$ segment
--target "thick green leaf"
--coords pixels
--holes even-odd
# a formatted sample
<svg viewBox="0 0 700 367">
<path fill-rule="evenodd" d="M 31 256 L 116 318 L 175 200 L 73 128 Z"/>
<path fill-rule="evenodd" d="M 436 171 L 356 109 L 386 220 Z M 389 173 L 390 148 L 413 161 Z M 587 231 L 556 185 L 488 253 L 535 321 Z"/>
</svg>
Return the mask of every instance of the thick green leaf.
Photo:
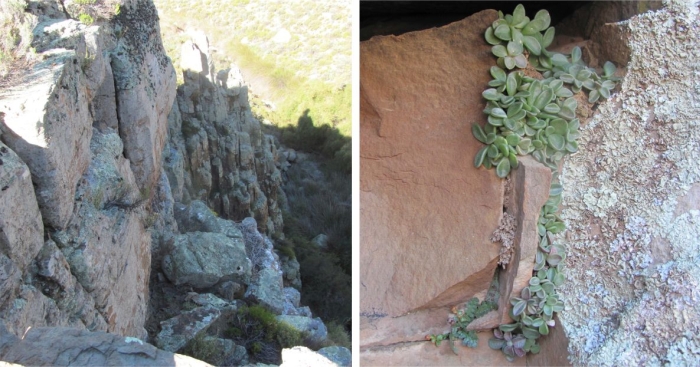
<svg viewBox="0 0 700 367">
<path fill-rule="evenodd" d="M 581 69 L 576 75 L 576 79 L 583 81 L 591 78 L 591 71 L 585 69 Z"/>
<path fill-rule="evenodd" d="M 578 151 L 578 143 L 575 141 L 568 141 L 565 148 L 566 148 L 567 151 L 571 153 L 574 153 Z"/>
<path fill-rule="evenodd" d="M 543 323 L 543 324 L 539 326 L 539 333 L 543 335 L 548 335 L 549 333 L 549 329 L 546 323 Z"/>
<path fill-rule="evenodd" d="M 509 43 L 508 41 L 507 47 L 508 55 L 513 57 L 523 53 L 523 45 L 517 42 L 510 41 Z"/>
<path fill-rule="evenodd" d="M 532 35 L 544 29 L 548 26 L 543 19 L 539 19 L 536 17 L 535 19 L 530 21 L 522 30 L 523 35 Z"/>
<path fill-rule="evenodd" d="M 511 169 L 509 161 L 507 158 L 502 158 L 500 162 L 498 164 L 496 168 L 496 172 L 497 176 L 501 178 L 505 178 L 507 176 Z"/>
<path fill-rule="evenodd" d="M 495 350 L 499 350 L 505 345 L 506 341 L 502 339 L 492 338 L 490 338 L 488 342 L 488 344 L 490 348 Z"/>
<path fill-rule="evenodd" d="M 555 134 L 563 136 L 566 136 L 568 132 L 568 124 L 564 119 L 558 118 L 551 121 L 550 122 L 550 126 L 553 127 L 554 131 Z"/>
<path fill-rule="evenodd" d="M 524 68 L 527 67 L 527 58 L 522 54 L 518 54 L 520 55 L 515 56 L 515 65 L 520 68 Z"/>
<path fill-rule="evenodd" d="M 571 109 L 566 106 L 562 107 L 558 113 L 558 117 L 559 116 L 567 120 L 571 120 L 575 118 L 575 114 L 574 110 Z"/>
<path fill-rule="evenodd" d="M 472 125 L 472 132 L 475 138 L 481 142 L 482 143 L 487 144 L 486 134 L 484 132 L 482 128 L 478 124 L 474 123 Z"/>
<path fill-rule="evenodd" d="M 555 33 L 555 31 L 554 27 L 549 27 L 545 33 L 544 34 L 542 40 L 542 47 L 543 49 L 549 47 L 553 41 Z"/>
<path fill-rule="evenodd" d="M 495 36 L 494 32 L 492 27 L 488 27 L 485 33 L 485 38 L 487 42 L 488 43 L 492 45 L 497 45 L 501 43 L 501 40 Z"/>
<path fill-rule="evenodd" d="M 598 91 L 602 97 L 606 99 L 610 97 L 610 91 L 606 88 L 603 87 L 603 88 L 598 89 Z"/>
<path fill-rule="evenodd" d="M 517 24 L 523 21 L 526 17 L 525 10 L 524 6 L 522 4 L 518 4 L 514 10 L 512 16 L 513 16 L 512 23 L 513 24 Z"/>
<path fill-rule="evenodd" d="M 550 103 L 544 107 L 544 111 L 551 114 L 555 114 L 559 112 L 560 111 L 560 107 L 554 103 Z"/>
<path fill-rule="evenodd" d="M 507 56 L 502 59 L 504 63 L 504 66 L 509 70 L 513 69 L 515 66 L 516 65 L 515 60 L 513 57 Z"/>
<path fill-rule="evenodd" d="M 562 81 L 570 84 L 573 83 L 574 79 L 575 78 L 571 75 L 567 73 L 565 73 L 559 76 L 559 77 Z"/>
<path fill-rule="evenodd" d="M 515 146 L 519 144 L 521 140 L 519 136 L 514 134 L 510 135 L 509 134 L 506 138 L 507 143 L 512 146 Z"/>
<path fill-rule="evenodd" d="M 580 47 L 577 46 L 572 49 L 571 58 L 571 62 L 573 63 L 577 63 L 580 59 L 581 61 L 581 51 Z"/>
<path fill-rule="evenodd" d="M 535 55 L 539 55 L 541 54 L 541 50 L 542 48 L 540 43 L 535 37 L 529 36 L 523 36 L 523 43 L 524 45 L 531 53 Z"/>
<path fill-rule="evenodd" d="M 543 88 L 542 92 L 537 96 L 533 104 L 533 107 L 535 107 L 541 110 L 551 101 L 553 97 L 553 93 L 551 89 L 547 87 Z"/>
<path fill-rule="evenodd" d="M 512 72 L 508 74 L 506 81 L 506 89 L 508 96 L 513 96 L 517 91 L 517 85 L 516 72 Z"/>
<path fill-rule="evenodd" d="M 559 151 L 563 150 L 565 147 L 565 140 L 563 136 L 555 134 L 551 134 L 549 135 L 548 136 L 548 141 L 550 146 L 555 149 Z"/>
<path fill-rule="evenodd" d="M 553 221 L 552 223 L 546 226 L 546 229 L 550 232 L 554 234 L 561 232 L 566 229 L 566 227 L 564 223 L 559 221 Z"/>
<path fill-rule="evenodd" d="M 604 71 L 604 75 L 607 77 L 613 76 L 616 70 L 616 68 L 615 66 L 612 62 L 608 61 L 607 60 L 603 67 Z"/>
<path fill-rule="evenodd" d="M 542 25 L 539 30 L 540 31 L 547 29 L 548 28 L 551 22 L 551 18 L 549 13 L 548 12 L 548 11 L 543 9 L 543 10 L 538 11 L 535 16 L 535 19 L 541 21 Z"/>
<path fill-rule="evenodd" d="M 557 266 L 563 259 L 563 257 L 562 256 L 558 254 L 553 254 L 555 255 L 551 255 L 547 256 L 547 263 L 551 266 Z"/>
<path fill-rule="evenodd" d="M 503 109 L 499 108 L 496 108 L 492 109 L 490 115 L 499 118 L 506 118 L 507 116 L 506 112 Z"/>
<path fill-rule="evenodd" d="M 563 189 L 562 185 L 558 183 L 555 183 L 550 186 L 550 196 L 556 196 L 561 194 L 563 190 Z"/>
<path fill-rule="evenodd" d="M 506 24 L 502 24 L 498 26 L 497 26 L 494 31 L 494 35 L 498 38 L 504 41 L 510 41 L 511 39 L 511 34 L 510 27 Z"/>
<path fill-rule="evenodd" d="M 508 157 L 511 169 L 517 169 L 519 165 L 516 154 L 513 152 L 511 152 Z"/>
<path fill-rule="evenodd" d="M 489 88 L 482 92 L 482 96 L 487 100 L 491 101 L 495 101 L 499 99 L 501 94 L 495 89 L 493 88 Z"/>
<path fill-rule="evenodd" d="M 490 125 L 497 126 L 502 126 L 503 124 L 503 118 L 498 118 L 491 115 L 489 116 L 488 116 L 487 120 Z"/>
<path fill-rule="evenodd" d="M 494 79 L 502 81 L 506 81 L 506 73 L 500 68 L 496 66 L 492 66 L 490 69 L 490 73 Z"/>
<path fill-rule="evenodd" d="M 504 57 L 508 55 L 508 54 L 507 50 L 505 46 L 499 44 L 492 47 L 492 53 L 497 57 Z"/>
<path fill-rule="evenodd" d="M 551 57 L 552 64 L 556 66 L 565 66 L 569 64 L 569 63 L 568 59 L 564 55 L 557 53 Z"/>
<path fill-rule="evenodd" d="M 589 95 L 589 100 L 588 98 L 589 103 L 594 103 L 599 100 L 600 95 L 598 91 L 596 90 L 592 90 Z"/>
<path fill-rule="evenodd" d="M 499 326 L 499 329 L 504 332 L 511 332 L 518 328 L 519 325 L 517 324 L 503 324 Z"/>
<path fill-rule="evenodd" d="M 574 96 L 573 95 L 573 93 L 567 88 L 563 87 L 557 90 L 556 89 L 555 95 L 558 97 L 566 98 Z"/>
<path fill-rule="evenodd" d="M 492 144 L 488 146 L 488 150 L 487 153 L 489 158 L 495 158 L 498 156 L 499 152 L 499 151 L 495 144 Z"/>
<path fill-rule="evenodd" d="M 513 311 L 512 311 L 514 316 L 517 316 L 523 313 L 527 305 L 527 303 L 523 300 L 522 300 L 518 302 L 513 306 Z"/>
<path fill-rule="evenodd" d="M 474 164 L 476 168 L 479 168 L 483 163 L 487 153 L 489 146 L 483 146 L 477 153 L 474 159 Z"/>
</svg>

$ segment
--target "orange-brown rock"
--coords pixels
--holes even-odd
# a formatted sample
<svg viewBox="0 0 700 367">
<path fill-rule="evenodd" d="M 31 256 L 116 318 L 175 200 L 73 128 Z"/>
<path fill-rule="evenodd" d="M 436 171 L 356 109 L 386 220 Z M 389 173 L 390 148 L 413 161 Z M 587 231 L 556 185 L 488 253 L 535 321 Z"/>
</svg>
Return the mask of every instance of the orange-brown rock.
<svg viewBox="0 0 700 367">
<path fill-rule="evenodd" d="M 497 18 L 496 11 L 488 10 L 447 26 L 398 36 L 376 37 L 361 44 L 361 247 L 361 312 L 366 315 L 398 316 L 414 310 L 442 307 L 459 303 L 488 288 L 498 261 L 499 245 L 488 240 L 502 216 L 503 196 L 502 181 L 491 171 L 473 168 L 473 157 L 482 145 L 471 134 L 471 123 L 484 123 L 482 92 L 490 79 L 488 71 L 494 61 L 488 44 L 483 41 L 483 30 Z"/>
</svg>

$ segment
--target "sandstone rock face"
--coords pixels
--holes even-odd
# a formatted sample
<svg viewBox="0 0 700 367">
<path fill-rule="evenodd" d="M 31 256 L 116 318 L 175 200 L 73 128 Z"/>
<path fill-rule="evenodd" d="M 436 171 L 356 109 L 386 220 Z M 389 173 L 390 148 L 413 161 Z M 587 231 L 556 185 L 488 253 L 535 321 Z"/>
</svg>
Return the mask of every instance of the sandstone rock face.
<svg viewBox="0 0 700 367">
<path fill-rule="evenodd" d="M 478 292 L 488 288 L 498 260 L 498 246 L 489 240 L 502 215 L 503 197 L 502 182 L 490 171 L 473 168 L 472 159 L 481 145 L 471 134 L 471 123 L 484 120 L 481 93 L 489 80 L 488 73 L 467 73 L 463 70 L 487 70 L 493 63 L 488 45 L 482 41 L 482 32 L 497 16 L 496 11 L 484 11 L 462 21 L 440 28 L 405 34 L 398 37 L 375 37 L 361 45 L 361 215 L 361 312 L 367 314 L 397 316 L 417 309 L 438 307 L 465 301 Z"/>
<path fill-rule="evenodd" d="M 91 332 L 74 328 L 57 327 L 51 328 L 31 328 L 22 340 L 9 333 L 0 324 L 0 360 L 21 365 L 41 365 L 64 366 L 92 365 L 135 366 L 199 366 L 203 367 L 211 365 L 190 357 L 176 354 L 158 349 L 138 339 L 100 332 Z"/>
<path fill-rule="evenodd" d="M 233 280 L 244 281 L 250 278 L 251 268 L 251 261 L 246 257 L 245 246 L 242 240 L 237 241 L 219 233 L 191 232 L 176 237 L 173 249 L 163 260 L 163 269 L 166 275 L 176 285 L 189 285 L 199 289 L 211 287 L 220 281 Z"/>
<path fill-rule="evenodd" d="M 3 141 L 16 152 L 29 167 L 33 177 L 33 182 L 37 185 L 36 196 L 43 218 L 47 225 L 59 229 L 63 229 L 71 216 L 76 185 L 89 163 L 90 155 L 89 145 L 92 132 L 92 121 L 87 106 L 86 85 L 76 52 L 72 50 L 58 49 L 51 52 L 49 58 L 36 66 L 33 72 L 35 79 L 13 90 L 4 93 L 0 102 L 0 109 L 5 115 L 0 127 Z"/>
<path fill-rule="evenodd" d="M 89 27 L 66 18 L 56 2 L 46 2 L 28 7 L 38 15 L 39 24 L 34 29 L 34 44 L 40 60 L 19 84 L 0 93 L 0 160 L 0 179 L 6 188 L 0 193 L 3 202 L 0 223 L 0 283 L 0 316 L 9 331 L 20 337 L 29 326 L 72 326 L 144 338 L 151 251 L 150 237 L 144 227 L 151 213 L 143 207 L 159 180 L 162 149 L 166 138 L 167 116 L 174 100 L 174 73 L 160 43 L 155 9 L 150 1 L 121 1 L 121 14 L 111 22 Z"/>
<path fill-rule="evenodd" d="M 266 234 L 271 234 L 282 228 L 282 215 L 277 203 L 277 197 L 281 183 L 281 175 L 276 163 L 278 159 L 277 149 L 273 138 L 262 133 L 260 123 L 252 116 L 247 96 L 247 87 L 242 85 L 239 72 L 234 68 L 214 74 L 213 64 L 209 61 L 208 44 L 205 37 L 198 37 L 199 41 L 184 45 L 183 61 L 188 68 L 184 74 L 185 83 L 178 88 L 176 104 L 169 116 L 169 138 L 164 151 L 164 165 L 173 189 L 173 199 L 186 204 L 193 200 L 202 200 L 222 217 L 237 221 L 254 216 L 261 231 Z"/>
<path fill-rule="evenodd" d="M 4 144 L 0 142 L 0 182 L 0 202 L 4 203 L 0 207 L 0 252 L 6 260 L 2 262 L 7 264 L 3 275 L 8 276 L 17 271 L 9 269 L 24 269 L 37 254 L 43 245 L 44 229 L 42 223 L 42 218 L 34 194 L 30 170 L 18 156 Z M 7 295 L 12 292 L 8 289 L 3 289 L 2 294 Z M 4 282 L 14 277 L 4 278 Z M 0 304 L 4 301 L 0 297 Z"/>
<path fill-rule="evenodd" d="M 118 18 L 119 25 L 124 31 L 115 49 L 111 53 L 111 68 L 114 76 L 119 124 L 119 133 L 124 143 L 126 157 L 130 162 L 140 188 L 151 188 L 157 182 L 160 171 L 162 153 L 166 138 L 167 119 L 175 97 L 176 76 L 173 67 L 162 46 L 156 8 L 151 1 L 140 1 L 124 8 Z"/>
</svg>

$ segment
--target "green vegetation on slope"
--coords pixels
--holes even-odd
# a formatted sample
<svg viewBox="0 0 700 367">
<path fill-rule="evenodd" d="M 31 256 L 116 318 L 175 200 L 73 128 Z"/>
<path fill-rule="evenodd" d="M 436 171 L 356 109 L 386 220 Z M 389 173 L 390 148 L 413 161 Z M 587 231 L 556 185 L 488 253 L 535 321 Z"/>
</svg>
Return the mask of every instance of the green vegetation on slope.
<svg viewBox="0 0 700 367">
<path fill-rule="evenodd" d="M 180 44 L 189 38 L 188 31 L 202 30 L 209 38 L 215 63 L 222 69 L 232 62 L 241 69 L 254 94 L 251 100 L 253 112 L 263 120 L 270 121 L 279 127 L 294 127 L 307 109 L 316 127 L 327 126 L 328 131 L 336 131 L 340 134 L 327 134 L 326 140 L 337 139 L 328 144 L 342 147 L 349 152 L 350 148 L 349 138 L 351 134 L 351 22 L 349 1 L 267 1 L 205 0 L 194 12 L 190 4 L 174 0 L 155 0 L 161 19 L 161 28 L 166 49 L 178 70 Z M 322 154 L 329 158 L 334 158 L 335 152 L 328 154 L 326 149 Z M 280 138 L 286 143 L 287 134 Z M 263 103 L 261 96 L 269 101 Z"/>
</svg>

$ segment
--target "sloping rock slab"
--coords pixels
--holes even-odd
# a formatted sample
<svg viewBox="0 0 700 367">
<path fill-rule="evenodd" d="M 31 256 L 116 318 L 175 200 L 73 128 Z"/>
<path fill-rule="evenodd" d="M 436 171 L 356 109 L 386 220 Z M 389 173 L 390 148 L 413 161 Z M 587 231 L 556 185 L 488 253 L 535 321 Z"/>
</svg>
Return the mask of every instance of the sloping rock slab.
<svg viewBox="0 0 700 367">
<path fill-rule="evenodd" d="M 186 345 L 189 341 L 193 339 L 200 333 L 204 331 L 220 317 L 221 311 L 213 306 L 207 306 L 203 307 L 199 307 L 181 314 L 165 321 L 161 322 L 161 331 L 156 337 L 156 345 L 164 350 L 174 352 Z"/>
<path fill-rule="evenodd" d="M 333 362 L 342 367 L 348 367 L 352 365 L 352 355 L 350 350 L 344 347 L 336 346 L 331 346 L 329 347 L 325 347 L 318 350 L 318 353 L 324 356 L 329 359 Z"/>
<path fill-rule="evenodd" d="M 473 168 L 473 158 L 482 145 L 471 134 L 471 123 L 485 123 L 482 93 L 490 79 L 488 71 L 494 62 L 489 46 L 483 39 L 483 30 L 497 18 L 496 11 L 488 10 L 447 26 L 398 36 L 376 37 L 361 44 L 361 199 L 361 312 L 397 316 L 416 309 L 440 307 L 465 301 L 478 292 L 488 288 L 497 263 L 499 245 L 489 240 L 502 215 L 503 191 L 502 181 L 490 170 Z"/>
<path fill-rule="evenodd" d="M 100 332 L 91 332 L 74 328 L 54 327 L 43 327 L 30 329 L 22 340 L 13 336 L 0 324 L 0 360 L 21 365 L 32 366 L 79 366 L 83 365 L 100 366 L 210 366 L 206 363 L 187 356 L 175 354 L 158 349 L 153 346 L 138 339 Z"/>
</svg>

